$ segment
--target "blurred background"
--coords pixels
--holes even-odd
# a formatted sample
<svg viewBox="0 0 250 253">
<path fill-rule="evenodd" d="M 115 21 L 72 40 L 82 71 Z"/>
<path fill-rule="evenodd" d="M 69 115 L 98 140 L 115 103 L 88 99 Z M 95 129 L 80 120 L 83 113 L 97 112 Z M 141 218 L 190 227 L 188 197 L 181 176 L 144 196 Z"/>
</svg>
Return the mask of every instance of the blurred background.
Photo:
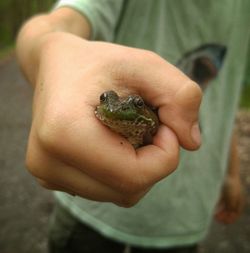
<svg viewBox="0 0 250 253">
<path fill-rule="evenodd" d="M 29 17 L 37 13 L 47 11 L 53 6 L 54 0 L 1 0 L 0 3 L 0 253 L 46 253 L 46 241 L 49 216 L 53 207 L 53 197 L 50 191 L 40 188 L 33 178 L 25 169 L 24 160 L 31 117 L 32 90 L 22 76 L 16 62 L 14 54 L 15 40 L 17 32 L 24 21 Z M 235 224 L 229 225 L 212 224 L 210 232 L 206 240 L 202 243 L 200 253 L 233 253 L 238 252 L 245 253 L 250 252 L 250 175 L 249 169 L 250 165 L 250 63 L 250 49 L 247 65 L 239 111 L 237 115 L 236 126 L 239 136 L 239 150 L 241 162 L 241 173 L 246 192 L 246 207 L 243 215 Z"/>
<path fill-rule="evenodd" d="M 0 21 L 1 19 L 0 26 L 0 48 L 1 50 L 10 48 L 14 45 L 14 41 L 18 30 L 23 22 L 29 17 L 37 13 L 47 11 L 52 7 L 56 0 L 0 0 Z"/>
</svg>

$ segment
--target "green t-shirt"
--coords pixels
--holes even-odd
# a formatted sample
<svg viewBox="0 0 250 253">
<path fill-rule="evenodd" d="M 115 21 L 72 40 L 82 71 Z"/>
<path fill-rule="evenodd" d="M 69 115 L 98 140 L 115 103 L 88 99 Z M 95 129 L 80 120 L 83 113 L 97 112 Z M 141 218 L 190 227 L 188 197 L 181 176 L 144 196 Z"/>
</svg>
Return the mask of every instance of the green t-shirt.
<svg viewBox="0 0 250 253">
<path fill-rule="evenodd" d="M 119 207 L 110 203 L 101 203 L 67 195 L 63 193 L 56 193 L 57 199 L 76 217 L 106 236 L 125 243 L 141 246 L 160 247 L 180 246 L 199 242 L 205 236 L 213 215 L 213 211 L 217 201 L 227 166 L 228 155 L 235 114 L 237 107 L 244 70 L 249 39 L 249 21 L 250 1 L 244 0 L 202 0 L 198 1 L 194 0 L 93 0 L 61 0 L 55 7 L 68 6 L 77 10 L 87 18 L 91 26 L 91 39 L 108 41 L 139 48 L 149 49 L 156 52 L 171 63 L 179 67 L 191 77 L 200 83 L 205 92 L 200 113 L 203 142 L 202 148 L 195 152 L 189 152 L 182 149 L 180 163 L 177 170 L 171 175 L 155 185 L 149 193 L 135 206 L 128 209 Z"/>
</svg>

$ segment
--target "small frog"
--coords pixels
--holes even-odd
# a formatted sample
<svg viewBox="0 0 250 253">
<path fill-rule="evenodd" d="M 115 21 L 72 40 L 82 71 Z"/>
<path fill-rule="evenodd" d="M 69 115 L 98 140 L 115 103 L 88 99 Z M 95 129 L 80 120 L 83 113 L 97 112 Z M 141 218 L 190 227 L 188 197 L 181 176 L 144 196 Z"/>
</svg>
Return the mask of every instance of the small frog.
<svg viewBox="0 0 250 253">
<path fill-rule="evenodd" d="M 96 116 L 103 124 L 107 126 L 112 130 L 120 134 L 124 137 L 136 148 L 148 144 L 152 141 L 152 137 L 157 131 L 159 124 L 158 116 L 150 107 L 145 104 L 143 99 L 138 95 L 130 95 L 126 97 L 119 97 L 117 93 L 111 90 L 105 92 L 100 95 L 100 105 L 97 106 L 95 112 Z"/>
</svg>

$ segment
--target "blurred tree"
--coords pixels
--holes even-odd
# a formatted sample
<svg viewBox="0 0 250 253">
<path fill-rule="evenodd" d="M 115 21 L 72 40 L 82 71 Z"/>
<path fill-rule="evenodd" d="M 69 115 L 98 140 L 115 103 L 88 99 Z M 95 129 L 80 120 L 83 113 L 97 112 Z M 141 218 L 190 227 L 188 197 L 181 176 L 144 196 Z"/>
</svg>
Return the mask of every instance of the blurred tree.
<svg viewBox="0 0 250 253">
<path fill-rule="evenodd" d="M 34 14 L 39 12 L 43 12 L 48 10 L 52 7 L 56 0 L 1 0 L 0 3 L 0 50 L 13 43 L 17 32 L 23 22 L 29 17 Z"/>
<path fill-rule="evenodd" d="M 247 61 L 246 70 L 245 85 L 248 86 L 250 89 L 250 44 L 248 48 Z M 249 99 L 250 101 L 250 98 Z"/>
</svg>

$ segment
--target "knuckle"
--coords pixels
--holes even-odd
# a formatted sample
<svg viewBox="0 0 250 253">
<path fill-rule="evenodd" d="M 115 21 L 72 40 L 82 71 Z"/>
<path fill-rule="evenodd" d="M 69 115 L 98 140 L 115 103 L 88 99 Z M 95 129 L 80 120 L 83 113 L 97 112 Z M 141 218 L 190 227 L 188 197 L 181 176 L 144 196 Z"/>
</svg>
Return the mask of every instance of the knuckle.
<svg viewBox="0 0 250 253">
<path fill-rule="evenodd" d="M 65 140 L 66 134 L 66 122 L 62 115 L 57 115 L 46 120 L 38 127 L 37 132 L 37 137 L 40 145 L 47 150 L 52 151 L 56 151 L 59 149 L 61 145 L 63 140 Z"/>
<path fill-rule="evenodd" d="M 202 91 L 198 84 L 190 80 L 189 80 L 185 82 L 181 85 L 175 96 L 175 101 L 180 108 L 186 112 L 186 110 L 189 110 L 191 112 L 195 112 L 195 114 L 198 110 L 202 99 Z"/>
<path fill-rule="evenodd" d="M 41 125 L 37 131 L 37 134 L 38 140 L 41 146 L 45 148 L 46 149 L 52 149 L 56 147 L 57 137 L 56 138 L 56 133 L 52 127 L 48 124 L 43 124 L 42 127 Z"/>
<path fill-rule="evenodd" d="M 125 208 L 130 208 L 134 206 L 138 203 L 141 198 L 141 197 L 136 196 L 138 195 L 125 195 L 127 196 L 122 196 L 118 203 L 116 204 L 118 205 Z"/>
<path fill-rule="evenodd" d="M 105 69 L 107 74 L 108 72 L 112 79 L 118 83 L 124 83 L 128 78 L 128 76 L 134 75 L 132 70 L 127 66 L 131 66 L 132 63 L 131 62 L 130 55 L 125 48 L 124 50 L 120 51 L 115 55 L 112 55 L 112 57 L 110 57 L 102 62 L 103 68 L 104 69 Z"/>
<path fill-rule="evenodd" d="M 38 179 L 41 179 L 46 180 L 49 176 L 50 171 L 46 166 L 47 161 L 44 158 L 40 151 L 39 147 L 30 141 L 28 146 L 25 159 L 25 163 L 27 171 L 32 175 Z"/>
<path fill-rule="evenodd" d="M 200 102 L 202 98 L 203 92 L 202 94 L 202 89 L 200 87 L 196 82 L 192 81 L 188 81 L 186 84 L 188 89 L 189 89 L 192 96 L 193 101 L 195 101 Z"/>
<path fill-rule="evenodd" d="M 138 60 L 142 62 L 147 62 L 153 65 L 159 66 L 166 63 L 164 59 L 163 61 L 163 58 L 155 52 L 150 50 L 141 49 L 137 49 L 136 54 Z"/>
<path fill-rule="evenodd" d="M 178 166 L 179 162 L 179 153 L 177 152 L 173 153 L 175 152 L 169 153 L 172 151 L 169 151 L 168 162 L 167 160 L 168 164 L 168 174 L 170 174 L 176 170 Z"/>
<path fill-rule="evenodd" d="M 32 158 L 30 157 L 32 156 L 26 156 L 26 158 L 25 162 L 26 168 L 30 174 L 36 177 L 38 176 L 37 169 L 36 171 L 36 166 L 35 166 Z"/>
<path fill-rule="evenodd" d="M 124 82 L 128 81 L 128 78 L 135 78 L 136 80 L 139 71 L 141 67 L 141 63 L 147 61 L 145 62 L 149 62 L 152 64 L 157 64 L 162 61 L 162 58 L 157 54 L 155 52 L 143 49 L 138 49 L 123 47 L 124 48 L 119 48 L 119 49 L 116 54 L 112 54 L 112 57 L 109 56 L 105 63 L 105 67 L 111 75 L 113 79 L 119 82 L 124 85 Z M 133 59 L 133 61 L 130 60 Z"/>
<path fill-rule="evenodd" d="M 33 153 L 32 155 L 29 151 L 26 155 L 26 159 L 25 161 L 26 167 L 29 173 L 35 177 L 38 178 L 45 178 L 46 176 L 46 172 L 42 166 L 41 166 L 39 161 Z"/>
<path fill-rule="evenodd" d="M 192 81 L 192 86 L 194 90 L 194 94 L 199 98 L 201 99 L 203 95 L 202 89 L 201 88 L 197 83 L 193 82 Z"/>
<path fill-rule="evenodd" d="M 162 59 L 158 54 L 153 51 L 149 50 L 143 50 L 143 57 L 145 57 L 152 61 L 157 61 L 161 60 L 162 62 Z"/>
<path fill-rule="evenodd" d="M 38 169 L 38 160 L 35 154 L 36 146 L 35 148 L 32 144 L 32 147 L 29 143 L 28 148 L 26 154 L 25 164 L 27 169 L 32 175 L 36 177 L 40 177 L 41 175 L 41 174 Z"/>
<path fill-rule="evenodd" d="M 40 186 L 41 186 L 46 189 L 51 190 L 56 190 L 56 187 L 54 185 L 43 180 L 37 180 Z"/>
</svg>

